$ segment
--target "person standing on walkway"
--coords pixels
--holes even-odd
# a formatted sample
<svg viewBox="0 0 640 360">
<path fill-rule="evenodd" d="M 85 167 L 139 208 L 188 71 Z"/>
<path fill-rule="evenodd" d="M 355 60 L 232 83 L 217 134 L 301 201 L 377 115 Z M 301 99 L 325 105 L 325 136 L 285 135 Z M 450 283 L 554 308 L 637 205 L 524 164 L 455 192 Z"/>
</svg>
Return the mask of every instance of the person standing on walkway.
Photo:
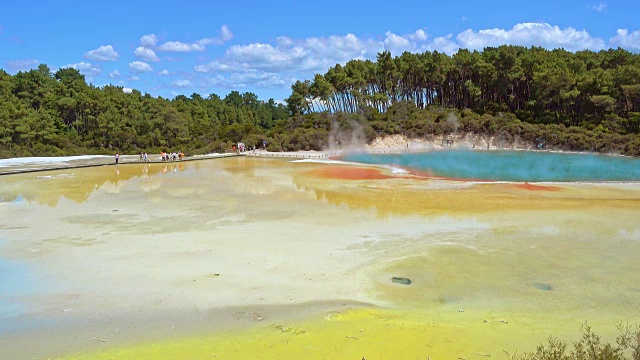
<svg viewBox="0 0 640 360">
<path fill-rule="evenodd" d="M 117 152 L 115 155 L 115 163 L 118 164 L 119 160 L 119 155 Z"/>
</svg>

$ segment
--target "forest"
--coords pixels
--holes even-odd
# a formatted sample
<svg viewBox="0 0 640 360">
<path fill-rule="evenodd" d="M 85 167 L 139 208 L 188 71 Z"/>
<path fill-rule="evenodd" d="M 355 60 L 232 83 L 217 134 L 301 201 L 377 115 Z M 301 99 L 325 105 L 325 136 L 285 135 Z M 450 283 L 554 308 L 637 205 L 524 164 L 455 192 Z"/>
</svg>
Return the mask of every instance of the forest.
<svg viewBox="0 0 640 360">
<path fill-rule="evenodd" d="M 549 50 L 537 47 L 502 46 L 479 51 L 460 50 L 452 56 L 440 52 L 408 53 L 394 57 L 388 52 L 379 53 L 376 60 L 352 60 L 343 65 L 338 64 L 312 79 L 293 83 L 286 105 L 258 99 L 254 93 L 231 91 L 224 99 L 212 93 L 205 98 L 198 94 L 167 99 L 135 91 L 126 94 L 120 86 L 97 87 L 86 83 L 84 76 L 76 70 L 65 68 L 52 73 L 49 67 L 43 64 L 36 69 L 11 75 L 0 69 L 0 157 L 87 154 L 92 153 L 182 151 L 188 154 L 223 152 L 240 140 L 251 147 L 266 139 L 269 151 L 319 150 L 328 146 L 329 136 L 336 128 L 346 131 L 357 128 L 368 142 L 379 136 L 399 134 L 412 138 L 430 138 L 450 134 L 468 134 L 496 138 L 505 146 L 516 141 L 533 143 L 543 138 L 547 147 L 577 151 L 587 151 L 640 156 L 640 55 L 622 49 L 570 52 L 561 49 Z"/>
<path fill-rule="evenodd" d="M 278 121 L 285 121 L 290 116 L 286 107 L 273 101 L 261 101 L 255 94 L 232 91 L 223 99 L 213 94 L 205 98 L 195 93 L 188 97 L 181 95 L 171 100 L 142 93 L 136 90 L 126 94 L 121 87 L 108 85 L 100 88 L 86 83 L 84 76 L 74 69 L 64 68 L 52 73 L 47 65 L 43 64 L 27 72 L 19 72 L 12 76 L 0 69 L 0 157 L 23 156 L 63 155 L 124 152 L 136 153 L 140 152 L 181 151 L 192 154 L 219 151 L 231 148 L 231 144 L 242 140 L 257 143 L 252 137 L 265 137 L 266 131 L 273 128 Z"/>
</svg>

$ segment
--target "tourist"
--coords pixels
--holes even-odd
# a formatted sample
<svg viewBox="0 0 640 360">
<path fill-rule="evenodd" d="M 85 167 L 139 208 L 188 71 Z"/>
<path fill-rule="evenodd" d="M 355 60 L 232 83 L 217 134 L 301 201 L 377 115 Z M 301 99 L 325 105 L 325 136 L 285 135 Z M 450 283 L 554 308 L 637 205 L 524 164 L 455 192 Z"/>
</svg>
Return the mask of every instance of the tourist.
<svg viewBox="0 0 640 360">
<path fill-rule="evenodd" d="M 115 155 L 115 163 L 118 164 L 119 160 L 119 155 L 117 152 Z"/>
</svg>

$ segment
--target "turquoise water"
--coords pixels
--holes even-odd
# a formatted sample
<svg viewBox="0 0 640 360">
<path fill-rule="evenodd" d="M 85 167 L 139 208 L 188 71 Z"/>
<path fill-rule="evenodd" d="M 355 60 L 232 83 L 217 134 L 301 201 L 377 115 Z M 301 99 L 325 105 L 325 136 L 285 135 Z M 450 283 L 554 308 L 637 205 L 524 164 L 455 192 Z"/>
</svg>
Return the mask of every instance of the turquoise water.
<svg viewBox="0 0 640 360">
<path fill-rule="evenodd" d="M 5 319 L 14 317 L 20 314 L 25 310 L 24 305 L 19 302 L 18 298 L 28 293 L 27 289 L 29 286 L 28 271 L 26 266 L 9 260 L 5 258 L 0 257 L 0 319 L 5 320 L 0 322 L 0 334 L 8 329 L 10 323 Z"/>
<path fill-rule="evenodd" d="M 28 304 L 23 301 L 27 297 L 35 294 L 42 293 L 48 287 L 42 277 L 37 275 L 35 271 L 25 263 L 0 256 L 0 334 L 26 328 L 37 326 L 35 320 L 23 317 L 30 311 Z M 0 251 L 2 247 L 2 240 L 0 237 Z"/>
<path fill-rule="evenodd" d="M 640 181 L 640 159 L 590 154 L 575 154 L 523 151 L 490 151 L 449 150 L 420 153 L 394 154 L 378 154 L 354 153 L 343 156 L 340 160 L 370 164 L 379 164 L 392 165 L 419 170 L 440 177 L 474 180 L 539 182 L 609 181 Z"/>
</svg>

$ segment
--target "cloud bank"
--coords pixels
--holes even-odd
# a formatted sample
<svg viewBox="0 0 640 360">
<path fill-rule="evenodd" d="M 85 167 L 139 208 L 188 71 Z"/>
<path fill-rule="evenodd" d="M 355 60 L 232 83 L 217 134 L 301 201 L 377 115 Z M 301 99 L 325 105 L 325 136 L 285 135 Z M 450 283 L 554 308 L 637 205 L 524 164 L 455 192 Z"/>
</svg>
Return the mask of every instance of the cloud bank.
<svg viewBox="0 0 640 360">
<path fill-rule="evenodd" d="M 383 38 L 369 37 L 361 37 L 351 34 L 297 39 L 283 36 L 270 43 L 254 43 L 230 46 L 222 56 L 206 63 L 195 65 L 193 69 L 196 73 L 211 74 L 204 82 L 206 86 L 225 87 L 242 87 L 259 86 L 268 87 L 289 85 L 292 78 L 310 78 L 315 73 L 324 73 L 328 68 L 337 64 L 343 64 L 352 59 L 375 59 L 377 54 L 382 51 L 389 51 L 394 55 L 401 55 L 404 51 L 414 52 L 437 51 L 452 55 L 461 48 L 476 50 L 503 45 L 538 46 L 550 49 L 561 48 L 571 51 L 604 49 L 609 46 L 622 46 L 629 49 L 637 49 L 640 45 L 640 32 L 629 33 L 625 30 L 619 30 L 616 36 L 608 42 L 601 38 L 593 36 L 586 30 L 569 27 L 563 28 L 545 23 L 519 23 L 509 29 L 496 28 L 476 30 L 468 29 L 456 34 L 433 37 L 423 29 L 419 29 L 412 33 L 398 34 L 389 31 L 385 33 Z"/>
<path fill-rule="evenodd" d="M 122 60 L 113 45 L 103 45 L 84 54 L 84 61 L 63 66 L 77 69 L 89 78 L 100 76 L 106 78 L 119 79 L 123 86 L 140 78 L 142 86 L 151 86 L 146 90 L 179 89 L 187 92 L 198 91 L 203 93 L 218 92 L 224 89 L 273 89 L 287 94 L 290 86 L 295 80 L 311 79 L 315 73 L 323 73 L 336 64 L 343 64 L 352 59 L 364 59 L 375 60 L 378 53 L 386 50 L 397 56 L 406 51 L 411 52 L 436 51 L 452 55 L 462 48 L 476 50 L 503 45 L 538 46 L 549 49 L 563 48 L 569 51 L 596 50 L 619 47 L 636 52 L 640 51 L 640 30 L 620 28 L 608 38 L 595 36 L 585 29 L 558 26 L 542 22 L 523 22 L 508 28 L 498 28 L 468 29 L 455 33 L 433 35 L 423 28 L 403 34 L 389 31 L 379 35 L 361 36 L 352 33 L 298 38 L 281 36 L 268 41 L 229 44 L 235 37 L 228 25 L 222 25 L 215 37 L 205 37 L 192 40 L 171 39 L 164 35 L 159 36 L 154 33 L 142 35 L 133 47 L 133 59 Z M 34 59 L 5 61 L 7 70 L 14 72 L 35 68 L 40 62 Z M 608 10 L 605 3 L 588 4 L 589 9 L 604 14 Z M 110 70 L 103 74 L 102 67 L 97 62 L 114 62 L 112 67 L 104 66 Z M 129 74 L 124 76 L 115 68 L 124 69 L 128 64 Z M 212 51 L 215 45 L 219 51 Z M 166 81 L 169 76 L 176 78 Z"/>
</svg>

